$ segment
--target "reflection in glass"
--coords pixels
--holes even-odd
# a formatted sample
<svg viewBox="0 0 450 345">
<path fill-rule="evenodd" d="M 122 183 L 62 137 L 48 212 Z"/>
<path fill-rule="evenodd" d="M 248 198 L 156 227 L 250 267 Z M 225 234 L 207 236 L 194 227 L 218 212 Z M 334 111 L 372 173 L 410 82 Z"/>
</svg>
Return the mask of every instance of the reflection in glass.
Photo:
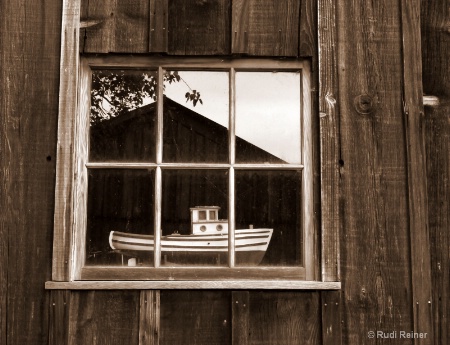
<svg viewBox="0 0 450 345">
<path fill-rule="evenodd" d="M 236 72 L 236 162 L 243 163 L 301 163 L 300 148 L 300 72 Z"/>
<path fill-rule="evenodd" d="M 162 197 L 162 212 L 161 265 L 165 266 L 184 265 L 195 265 L 226 266 L 228 262 L 228 221 L 226 220 L 228 212 L 228 173 L 224 170 L 164 170 L 162 177 L 163 182 Z"/>
<path fill-rule="evenodd" d="M 260 266 L 298 266 L 302 264 L 301 255 L 301 196 L 300 192 L 301 184 L 301 171 L 247 171 L 237 170 L 235 174 L 235 191 L 236 243 L 240 229 L 255 229 L 254 239 L 258 238 L 262 246 L 269 242 L 267 249 L 263 256 Z M 236 265 L 245 266 L 250 266 L 253 264 L 239 251 L 243 251 L 236 245 Z M 272 238 L 268 240 L 266 232 L 273 230 Z"/>
<path fill-rule="evenodd" d="M 111 231 L 117 231 L 125 234 L 122 236 L 134 241 L 143 235 L 152 235 L 154 224 L 153 210 L 154 206 L 154 171 L 122 169 L 108 169 L 94 170 L 90 169 L 88 180 L 88 209 L 86 243 L 86 265 L 93 265 L 149 265 L 153 263 L 153 252 L 148 250 L 136 252 L 125 250 L 120 253 L 114 250 L 115 245 L 111 243 Z"/>
<path fill-rule="evenodd" d="M 94 70 L 92 76 L 90 127 L 90 151 L 89 155 L 90 161 L 114 161 L 118 162 L 127 161 L 141 162 L 146 161 L 155 161 L 155 133 L 157 76 L 155 71 L 115 70 Z"/>
<path fill-rule="evenodd" d="M 181 71 L 176 74 L 180 79 L 177 83 L 165 83 L 163 134 L 163 162 L 178 162 L 215 163 L 228 161 L 229 94 L 228 72 L 208 71 Z"/>
</svg>

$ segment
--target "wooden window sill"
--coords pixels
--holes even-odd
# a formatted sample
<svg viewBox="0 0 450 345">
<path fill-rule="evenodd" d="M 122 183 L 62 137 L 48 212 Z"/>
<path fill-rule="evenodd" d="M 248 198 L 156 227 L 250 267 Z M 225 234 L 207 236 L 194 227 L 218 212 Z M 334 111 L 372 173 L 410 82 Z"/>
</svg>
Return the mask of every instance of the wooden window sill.
<svg viewBox="0 0 450 345">
<path fill-rule="evenodd" d="M 45 289 L 52 290 L 113 290 L 124 289 L 131 290 L 135 289 L 139 290 L 154 289 L 251 289 L 274 290 L 337 290 L 341 289 L 341 282 L 335 282 L 306 281 L 294 280 L 233 280 L 221 281 L 213 280 L 197 281 L 187 280 L 185 281 L 77 281 L 67 282 L 49 281 L 45 283 Z"/>
</svg>

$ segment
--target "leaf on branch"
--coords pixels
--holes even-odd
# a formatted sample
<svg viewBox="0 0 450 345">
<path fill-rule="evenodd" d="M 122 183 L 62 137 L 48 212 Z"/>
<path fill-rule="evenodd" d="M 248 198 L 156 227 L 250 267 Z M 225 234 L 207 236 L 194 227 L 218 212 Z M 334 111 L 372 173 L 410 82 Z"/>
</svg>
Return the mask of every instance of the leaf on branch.
<svg viewBox="0 0 450 345">
<path fill-rule="evenodd" d="M 145 100 L 150 98 L 156 101 L 157 79 L 156 75 L 151 74 L 155 72 L 145 72 L 137 73 L 132 71 L 110 70 L 94 70 L 92 77 L 91 102 L 91 123 L 96 123 L 116 117 L 123 113 L 136 109 L 143 105 Z M 195 107 L 198 102 L 203 103 L 197 90 L 191 90 L 189 85 L 183 80 L 177 71 L 166 71 L 163 76 L 163 82 L 173 83 L 183 81 L 191 91 L 185 93 L 186 102 L 191 101 Z"/>
</svg>

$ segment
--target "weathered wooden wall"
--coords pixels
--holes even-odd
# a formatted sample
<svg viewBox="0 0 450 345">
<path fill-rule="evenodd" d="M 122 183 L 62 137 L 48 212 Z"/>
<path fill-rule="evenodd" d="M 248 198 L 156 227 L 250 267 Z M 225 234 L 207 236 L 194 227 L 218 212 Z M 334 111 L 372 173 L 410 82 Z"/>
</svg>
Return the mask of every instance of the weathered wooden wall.
<svg viewBox="0 0 450 345">
<path fill-rule="evenodd" d="M 419 98 L 421 72 L 417 52 L 419 1 L 355 0 L 337 3 L 332 0 L 272 1 L 240 0 L 82 1 L 80 52 L 163 53 L 183 55 L 305 56 L 313 60 L 313 107 L 321 150 L 315 150 L 315 161 L 322 160 L 322 178 L 316 176 L 317 185 L 322 184 L 322 204 L 315 205 L 318 226 L 333 230 L 327 238 L 340 246 L 340 258 L 324 264 L 324 280 L 339 276 L 344 286 L 339 292 L 252 291 L 44 291 L 44 282 L 51 279 L 56 140 L 57 125 L 61 11 L 61 1 L 19 1 L 5 0 L 0 3 L 0 191 L 0 344 L 167 344 L 182 343 L 207 344 L 363 344 L 376 342 L 368 338 L 368 331 L 416 331 L 429 333 L 426 343 L 447 344 L 449 337 L 449 158 L 449 65 L 449 0 L 422 1 L 423 60 L 424 92 L 440 97 L 441 104 L 421 114 Z M 420 229 L 429 224 L 430 246 L 419 246 L 428 241 L 427 232 Z M 421 133 L 426 135 L 426 151 L 421 152 Z M 426 162 L 427 181 L 421 171 L 420 161 Z M 397 343 L 412 344 L 412 340 L 398 339 Z M 427 266 L 431 255 L 432 274 Z M 421 192 L 427 185 L 427 196 Z"/>
<path fill-rule="evenodd" d="M 43 289 L 43 282 L 51 277 L 52 231 L 53 223 L 56 140 L 58 112 L 58 99 L 61 22 L 61 1 L 1 1 L 0 8 L 0 198 L 0 344 L 47 344 L 50 294 Z"/>
<path fill-rule="evenodd" d="M 450 340 L 450 211 L 450 106 L 450 62 L 449 58 L 450 46 L 450 1 L 440 0 L 422 1 L 421 19 L 422 35 L 423 85 L 425 94 L 439 97 L 439 105 L 432 107 L 425 107 L 425 118 L 428 196 L 428 204 L 432 274 L 432 298 L 434 302 L 433 317 L 435 344 L 448 344 Z"/>
<path fill-rule="evenodd" d="M 369 331 L 416 330 L 431 333 L 426 322 L 416 327 L 415 322 L 414 269 L 411 258 L 411 247 L 414 212 L 409 203 L 409 163 L 407 146 L 409 137 L 406 121 L 407 113 L 403 79 L 408 71 L 403 65 L 403 59 L 410 53 L 403 49 L 402 15 L 406 9 L 391 1 L 352 1 L 339 5 L 338 12 L 339 23 L 338 34 L 340 123 L 342 202 L 340 212 L 342 229 L 341 238 L 341 254 L 343 289 L 343 342 L 353 344 L 367 342 Z M 417 300 L 421 308 L 428 308 L 427 301 Z M 411 111 L 412 117 L 417 115 Z"/>
</svg>

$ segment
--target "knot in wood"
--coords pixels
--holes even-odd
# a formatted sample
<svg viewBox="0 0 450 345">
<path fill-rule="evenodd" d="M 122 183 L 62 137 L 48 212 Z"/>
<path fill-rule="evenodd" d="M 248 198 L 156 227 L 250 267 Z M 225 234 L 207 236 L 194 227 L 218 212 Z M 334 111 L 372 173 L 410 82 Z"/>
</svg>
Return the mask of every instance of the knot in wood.
<svg viewBox="0 0 450 345">
<path fill-rule="evenodd" d="M 362 94 L 355 97 L 354 101 L 354 105 L 355 109 L 359 114 L 366 115 L 370 114 L 373 110 L 374 106 L 373 105 L 373 98 L 370 96 L 366 94 Z"/>
</svg>

